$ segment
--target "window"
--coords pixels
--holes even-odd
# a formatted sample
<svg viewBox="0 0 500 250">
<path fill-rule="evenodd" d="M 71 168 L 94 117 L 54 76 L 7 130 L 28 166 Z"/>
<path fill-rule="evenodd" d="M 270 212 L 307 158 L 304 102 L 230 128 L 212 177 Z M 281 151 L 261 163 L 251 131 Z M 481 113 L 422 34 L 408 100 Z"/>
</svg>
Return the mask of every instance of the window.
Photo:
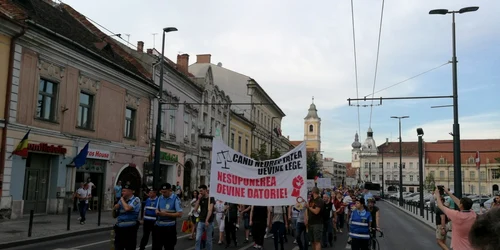
<svg viewBox="0 0 500 250">
<path fill-rule="evenodd" d="M 410 181 L 413 181 L 413 177 L 415 177 L 413 175 L 409 175 Z"/>
<path fill-rule="evenodd" d="M 405 167 L 406 163 L 404 161 L 402 164 L 402 168 L 405 169 Z"/>
<path fill-rule="evenodd" d="M 313 132 L 314 128 L 312 124 L 310 125 L 309 126 L 309 132 Z"/>
<path fill-rule="evenodd" d="M 57 84 L 40 78 L 38 95 L 37 112 L 36 117 L 42 119 L 52 121 L 56 121 L 57 93 Z"/>
<path fill-rule="evenodd" d="M 374 163 L 373 161 L 371 164 L 371 167 L 373 167 L 373 169 L 376 165 L 375 161 Z"/>
<path fill-rule="evenodd" d="M 379 162 L 379 168 L 383 168 L 383 163 L 381 162 Z"/>
<path fill-rule="evenodd" d="M 396 162 L 392 163 L 394 164 L 393 167 L 395 170 L 398 166 L 398 163 Z"/>
<path fill-rule="evenodd" d="M 406 180 L 406 175 L 403 175 L 403 180 Z"/>
<path fill-rule="evenodd" d="M 475 179 L 475 173 L 477 172 L 474 171 L 470 171 L 469 176 L 470 174 L 470 179 L 473 180 Z"/>
<path fill-rule="evenodd" d="M 166 131 L 166 126 L 165 122 L 167 119 L 166 115 L 167 116 L 166 112 L 167 112 L 166 110 L 162 110 L 161 113 L 161 137 L 163 137 L 165 135 Z"/>
<path fill-rule="evenodd" d="M 193 116 L 192 118 L 193 120 L 191 124 L 191 143 L 195 143 L 196 141 L 196 126 L 194 120 L 195 122 L 195 118 Z"/>
<path fill-rule="evenodd" d="M 183 119 L 184 121 L 184 134 L 183 132 L 184 138 L 188 138 L 190 131 L 189 120 L 189 116 L 191 116 L 187 113 L 184 113 Z"/>
<path fill-rule="evenodd" d="M 83 92 L 81 92 L 79 98 L 79 102 L 80 102 L 79 106 L 77 122 L 77 126 L 81 128 L 90 129 L 92 128 L 92 118 L 93 100 L 93 96 Z"/>
<path fill-rule="evenodd" d="M 430 173 L 434 178 L 435 176 L 435 171 L 430 171 Z"/>
<path fill-rule="evenodd" d="M 372 176 L 371 180 L 375 180 L 375 175 L 372 175 Z"/>
<path fill-rule="evenodd" d="M 382 181 L 383 175 L 379 175 L 379 181 Z"/>
<path fill-rule="evenodd" d="M 439 178 L 444 178 L 445 174 L 444 175 L 444 171 L 440 171 L 439 174 Z"/>
<path fill-rule="evenodd" d="M 130 108 L 126 108 L 125 117 L 125 125 L 124 136 L 127 138 L 134 138 L 135 134 L 134 132 L 135 128 L 135 123 L 136 115 L 135 110 Z"/>
<path fill-rule="evenodd" d="M 387 175 L 386 178 L 388 180 L 392 179 L 391 178 L 391 175 Z"/>
<path fill-rule="evenodd" d="M 241 148 L 242 144 L 242 137 L 240 136 L 238 136 L 238 152 L 242 152 L 242 146 Z"/>
<path fill-rule="evenodd" d="M 171 134 L 175 135 L 175 120 L 176 110 L 169 110 L 168 113 L 169 113 L 168 128 L 168 133 Z"/>
<path fill-rule="evenodd" d="M 482 180 L 486 180 L 486 172 L 485 171 L 481 171 L 480 174 L 480 179 Z M 482 186 L 481 188 L 483 188 Z"/>
<path fill-rule="evenodd" d="M 449 178 L 454 179 L 454 172 L 455 171 L 451 170 L 449 172 Z"/>
<path fill-rule="evenodd" d="M 413 168 L 413 162 L 410 162 L 409 164 L 409 168 Z"/>
<path fill-rule="evenodd" d="M 234 138 L 235 140 L 234 136 L 235 137 L 234 133 L 231 133 L 231 142 L 230 140 L 231 146 L 230 144 L 231 148 L 235 149 L 234 148 Z"/>
<path fill-rule="evenodd" d="M 390 162 L 387 162 L 386 165 L 387 168 L 390 168 Z"/>
<path fill-rule="evenodd" d="M 249 152 L 249 146 L 248 143 L 249 145 L 249 140 L 247 137 L 245 140 L 245 152 L 248 156 Z"/>
<path fill-rule="evenodd" d="M 491 172 L 491 178 L 494 179 L 500 179 L 500 169 L 492 169 Z"/>
<path fill-rule="evenodd" d="M 365 163 L 365 168 L 368 168 L 368 164 L 370 163 L 366 162 Z"/>
</svg>

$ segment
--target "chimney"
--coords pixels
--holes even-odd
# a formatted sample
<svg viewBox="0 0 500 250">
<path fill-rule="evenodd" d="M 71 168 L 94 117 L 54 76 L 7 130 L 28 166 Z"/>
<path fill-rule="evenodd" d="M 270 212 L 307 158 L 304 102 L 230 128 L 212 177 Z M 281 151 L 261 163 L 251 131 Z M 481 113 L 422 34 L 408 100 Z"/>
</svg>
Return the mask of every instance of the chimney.
<svg viewBox="0 0 500 250">
<path fill-rule="evenodd" d="M 137 51 L 143 53 L 144 43 L 143 41 L 138 41 L 137 44 Z"/>
<path fill-rule="evenodd" d="M 390 143 L 389 142 L 389 138 L 386 138 L 386 144 Z"/>
<path fill-rule="evenodd" d="M 177 56 L 177 67 L 178 71 L 179 71 L 184 74 L 187 75 L 189 74 L 188 70 L 189 60 L 189 55 L 187 54 L 182 54 Z"/>
<path fill-rule="evenodd" d="M 152 55 L 153 53 L 153 49 L 147 49 L 147 54 Z"/>
<path fill-rule="evenodd" d="M 211 63 L 211 54 L 199 54 L 201 55 L 197 55 L 197 62 L 195 63 Z"/>
</svg>

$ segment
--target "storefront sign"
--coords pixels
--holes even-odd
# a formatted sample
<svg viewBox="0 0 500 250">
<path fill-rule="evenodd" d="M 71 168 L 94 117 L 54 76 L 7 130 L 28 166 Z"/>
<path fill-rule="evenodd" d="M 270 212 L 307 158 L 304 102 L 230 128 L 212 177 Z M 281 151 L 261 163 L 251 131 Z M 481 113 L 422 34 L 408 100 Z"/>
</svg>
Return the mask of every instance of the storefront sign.
<svg viewBox="0 0 500 250">
<path fill-rule="evenodd" d="M 165 152 L 160 152 L 160 159 L 161 161 L 178 162 L 178 155 Z"/>
<path fill-rule="evenodd" d="M 262 206 L 274 206 L 293 205 L 298 202 L 302 202 L 307 199 L 306 172 L 306 147 L 304 142 L 279 158 L 265 161 L 261 161 L 250 158 L 234 150 L 218 138 L 213 141 L 212 159 L 210 179 L 210 195 L 217 200 L 222 200 L 231 203 L 244 204 Z"/>
<path fill-rule="evenodd" d="M 49 145 L 45 143 L 35 144 L 28 143 L 28 151 L 39 152 L 49 153 L 56 154 L 66 154 L 67 150 L 66 148 L 65 148 L 61 145 Z"/>
<path fill-rule="evenodd" d="M 111 155 L 110 151 L 101 150 L 95 149 L 89 149 L 88 152 L 87 158 L 95 159 L 106 160 L 110 160 L 110 155 Z"/>
</svg>

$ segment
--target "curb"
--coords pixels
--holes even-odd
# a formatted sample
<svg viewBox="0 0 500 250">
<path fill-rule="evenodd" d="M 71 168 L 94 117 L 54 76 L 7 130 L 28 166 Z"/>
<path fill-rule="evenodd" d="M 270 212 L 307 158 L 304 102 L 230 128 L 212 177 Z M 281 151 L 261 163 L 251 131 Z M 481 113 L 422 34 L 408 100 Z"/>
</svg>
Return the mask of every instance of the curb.
<svg viewBox="0 0 500 250">
<path fill-rule="evenodd" d="M 392 206 L 409 215 L 415 220 L 416 220 L 428 227 L 434 230 L 436 230 L 436 227 L 431 223 L 426 220 L 421 218 L 421 217 L 416 215 L 411 212 L 392 203 L 391 201 L 383 199 L 383 200 L 386 204 L 390 204 Z M 447 234 L 447 238 L 451 239 L 451 235 Z"/>
<path fill-rule="evenodd" d="M 16 247 L 27 245 L 44 242 L 69 237 L 79 236 L 83 233 L 94 233 L 107 231 L 113 229 L 113 227 L 111 226 L 105 226 L 107 227 L 95 228 L 96 229 L 82 230 L 52 235 L 44 237 L 30 238 L 22 240 L 9 242 L 5 243 L 0 243 L 0 249 Z"/>
</svg>

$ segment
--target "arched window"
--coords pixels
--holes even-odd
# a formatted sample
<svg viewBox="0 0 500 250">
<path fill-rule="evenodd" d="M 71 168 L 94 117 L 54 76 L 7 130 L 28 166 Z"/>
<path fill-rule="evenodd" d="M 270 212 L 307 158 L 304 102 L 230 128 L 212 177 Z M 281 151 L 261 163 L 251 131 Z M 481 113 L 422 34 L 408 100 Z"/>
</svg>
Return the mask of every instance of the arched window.
<svg viewBox="0 0 500 250">
<path fill-rule="evenodd" d="M 313 130 L 313 125 L 311 125 L 313 124 L 309 125 L 309 132 L 313 132 L 314 128 Z"/>
</svg>

